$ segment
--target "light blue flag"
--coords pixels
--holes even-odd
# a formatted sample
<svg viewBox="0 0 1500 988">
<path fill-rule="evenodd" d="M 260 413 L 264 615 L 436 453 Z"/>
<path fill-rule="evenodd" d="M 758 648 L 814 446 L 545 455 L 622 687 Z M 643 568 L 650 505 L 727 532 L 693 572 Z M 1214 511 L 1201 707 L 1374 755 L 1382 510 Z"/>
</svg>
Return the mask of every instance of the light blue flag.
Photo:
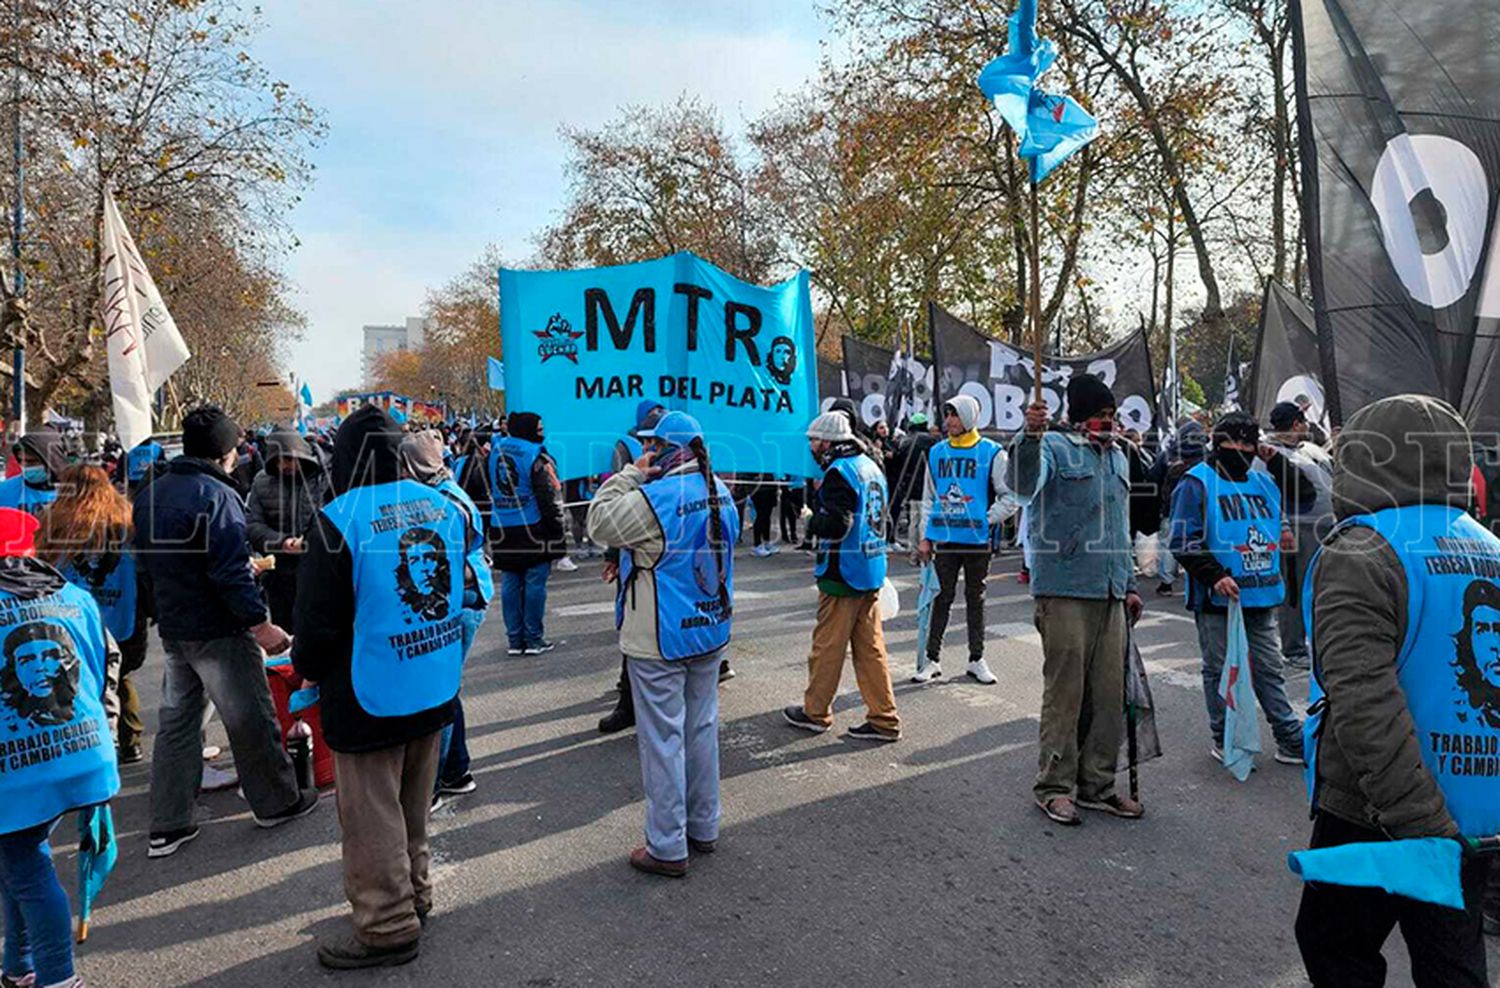
<svg viewBox="0 0 1500 988">
<path fill-rule="evenodd" d="M 503 362 L 493 357 L 487 357 L 488 388 L 492 390 L 505 390 L 505 375 Z"/>
<path fill-rule="evenodd" d="M 111 809 L 107 803 L 80 809 L 78 819 L 80 838 L 78 857 L 79 879 L 79 923 L 77 938 L 79 944 L 87 940 L 93 904 L 117 861 L 118 851 Z"/>
<path fill-rule="evenodd" d="M 1242 606 L 1236 601 L 1230 605 L 1225 661 L 1219 684 L 1219 695 L 1225 706 L 1225 718 L 1222 757 L 1224 766 L 1241 782 L 1247 779 L 1254 767 L 1254 756 L 1261 751 L 1260 732 Z"/>
<path fill-rule="evenodd" d="M 501 328 L 509 409 L 539 413 L 546 423 L 547 447 L 563 480 L 607 473 L 617 438 L 634 424 L 637 406 L 645 399 L 693 415 L 703 427 L 713 467 L 721 473 L 763 473 L 801 477 L 818 475 L 804 431 L 818 412 L 819 397 L 809 274 L 805 271 L 778 285 L 762 286 L 741 281 L 704 260 L 685 252 L 635 264 L 568 271 L 499 271 Z"/>
<path fill-rule="evenodd" d="M 1431 837 L 1388 841 L 1356 843 L 1289 853 L 1288 867 L 1305 881 L 1360 887 L 1377 888 L 1416 900 L 1461 910 L 1465 908 L 1461 877 L 1462 846 L 1454 839 Z"/>
<path fill-rule="evenodd" d="M 1098 135 L 1097 120 L 1069 97 L 1052 95 L 1037 88 L 1037 80 L 1056 60 L 1056 51 L 1051 42 L 1037 38 L 1035 29 L 1036 0 L 1023 0 L 1009 21 L 1007 52 L 986 65 L 978 77 L 978 86 L 1018 137 L 1018 154 L 1028 162 L 1033 183 L 1040 183 L 1062 162 Z"/>
<path fill-rule="evenodd" d="M 927 563 L 922 566 L 920 571 L 919 592 L 916 608 L 917 624 L 916 647 L 916 670 L 918 674 L 922 673 L 928 664 L 927 644 L 930 633 L 931 614 L 933 603 L 940 590 L 940 584 L 933 564 Z"/>
<path fill-rule="evenodd" d="M 314 403 L 309 383 L 304 382 L 300 392 L 302 404 L 310 409 Z"/>
</svg>

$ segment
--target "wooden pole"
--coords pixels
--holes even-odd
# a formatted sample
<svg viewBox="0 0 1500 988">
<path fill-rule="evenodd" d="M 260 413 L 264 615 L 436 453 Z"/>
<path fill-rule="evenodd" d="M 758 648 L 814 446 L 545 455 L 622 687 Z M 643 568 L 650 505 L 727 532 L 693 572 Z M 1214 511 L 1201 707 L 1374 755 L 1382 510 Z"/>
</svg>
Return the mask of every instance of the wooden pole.
<svg viewBox="0 0 1500 988">
<path fill-rule="evenodd" d="M 1039 232 L 1038 183 L 1033 179 L 1029 184 L 1031 241 L 1030 262 L 1031 271 L 1029 308 L 1032 331 L 1034 388 L 1033 393 L 1033 403 L 1040 403 L 1042 399 L 1043 328 L 1041 324 L 1039 269 Z"/>
</svg>

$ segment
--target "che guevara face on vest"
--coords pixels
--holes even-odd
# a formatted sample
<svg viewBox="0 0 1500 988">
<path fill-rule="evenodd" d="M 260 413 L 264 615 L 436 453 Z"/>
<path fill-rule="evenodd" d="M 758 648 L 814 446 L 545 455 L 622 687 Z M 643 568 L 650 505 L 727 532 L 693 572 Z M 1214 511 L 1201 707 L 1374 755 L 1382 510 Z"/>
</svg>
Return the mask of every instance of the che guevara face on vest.
<svg viewBox="0 0 1500 988">
<path fill-rule="evenodd" d="M 1456 653 L 1454 664 L 1458 674 L 1458 683 L 1466 694 L 1469 704 L 1488 725 L 1500 728 L 1500 587 L 1487 581 L 1476 580 L 1465 590 L 1464 607 L 1465 621 L 1462 629 L 1455 635 Z"/>
<path fill-rule="evenodd" d="M 448 592 L 452 576 L 443 539 L 430 529 L 412 528 L 402 534 L 399 544 L 400 561 L 396 569 L 397 594 L 419 619 L 430 621 L 439 620 L 447 616 L 450 605 Z"/>
<path fill-rule="evenodd" d="M 79 661 L 70 635 L 62 626 L 49 622 L 32 622 L 19 626 L 6 637 L 3 648 L 5 661 L 0 670 L 0 700 L 20 719 L 36 726 L 65 724 L 73 719 L 79 672 Z"/>
</svg>

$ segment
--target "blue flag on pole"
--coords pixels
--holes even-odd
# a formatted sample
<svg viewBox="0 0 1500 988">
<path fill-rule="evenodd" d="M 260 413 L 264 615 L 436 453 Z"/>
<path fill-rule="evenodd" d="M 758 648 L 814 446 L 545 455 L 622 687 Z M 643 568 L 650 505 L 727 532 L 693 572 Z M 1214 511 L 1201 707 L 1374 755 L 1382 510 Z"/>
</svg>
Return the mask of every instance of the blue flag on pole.
<svg viewBox="0 0 1500 988">
<path fill-rule="evenodd" d="M 487 369 L 488 389 L 505 391 L 505 381 L 504 366 L 501 361 L 493 357 L 487 357 Z"/>
<path fill-rule="evenodd" d="M 819 406 L 809 275 L 805 270 L 779 285 L 761 286 L 744 282 L 686 252 L 635 264 L 569 271 L 499 271 L 501 323 L 509 409 L 541 414 L 546 424 L 547 447 L 563 480 L 607 473 L 616 441 L 634 424 L 641 401 L 654 401 L 695 416 L 704 428 L 714 468 L 720 472 L 810 476 L 816 472 L 804 433 Z"/>
<path fill-rule="evenodd" d="M 303 405 L 310 409 L 314 403 L 309 383 L 304 382 L 301 388 L 300 394 Z"/>
<path fill-rule="evenodd" d="M 1036 0 L 1023 0 L 1009 21 L 1007 52 L 987 64 L 978 77 L 978 85 L 1018 137 L 1018 154 L 1028 162 L 1032 181 L 1039 184 L 1062 162 L 1098 135 L 1098 121 L 1070 97 L 1050 94 L 1037 88 L 1037 80 L 1056 60 L 1056 52 L 1052 43 L 1038 38 L 1035 28 Z"/>
</svg>

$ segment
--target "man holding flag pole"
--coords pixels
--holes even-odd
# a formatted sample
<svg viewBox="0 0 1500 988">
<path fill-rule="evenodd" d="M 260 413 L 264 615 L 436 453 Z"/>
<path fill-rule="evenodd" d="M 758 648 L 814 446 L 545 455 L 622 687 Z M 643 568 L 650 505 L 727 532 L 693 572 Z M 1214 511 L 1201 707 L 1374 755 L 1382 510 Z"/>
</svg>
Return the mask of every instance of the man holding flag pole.
<svg viewBox="0 0 1500 988">
<path fill-rule="evenodd" d="M 978 84 L 1017 135 L 1019 152 L 1030 169 L 1031 254 L 1030 314 L 1033 338 L 1033 401 L 1026 413 L 1026 430 L 1013 444 L 1007 480 L 1018 501 L 1029 506 L 1036 543 L 1032 588 L 1044 655 L 1044 696 L 1040 720 L 1039 771 L 1034 789 L 1037 806 L 1051 821 L 1068 827 L 1079 824 L 1078 806 L 1134 820 L 1145 812 L 1138 800 L 1114 792 L 1114 775 L 1124 701 L 1127 620 L 1135 621 L 1143 607 L 1134 582 L 1128 510 L 1129 468 L 1115 441 L 1115 399 L 1104 382 L 1088 374 L 1075 376 L 1068 385 L 1068 415 L 1075 429 L 1047 433 L 1049 411 L 1041 396 L 1041 338 L 1038 186 L 1055 167 L 1097 135 L 1097 122 L 1073 100 L 1036 89 L 1036 80 L 1056 59 L 1054 46 L 1036 37 L 1036 0 L 1024 0 L 1009 22 L 1009 52 L 984 67 Z M 1067 543 L 1091 545 L 1095 551 L 1064 556 L 1055 547 Z M 1059 497 L 1058 478 L 1064 473 L 1073 478 L 1068 498 Z"/>
</svg>

